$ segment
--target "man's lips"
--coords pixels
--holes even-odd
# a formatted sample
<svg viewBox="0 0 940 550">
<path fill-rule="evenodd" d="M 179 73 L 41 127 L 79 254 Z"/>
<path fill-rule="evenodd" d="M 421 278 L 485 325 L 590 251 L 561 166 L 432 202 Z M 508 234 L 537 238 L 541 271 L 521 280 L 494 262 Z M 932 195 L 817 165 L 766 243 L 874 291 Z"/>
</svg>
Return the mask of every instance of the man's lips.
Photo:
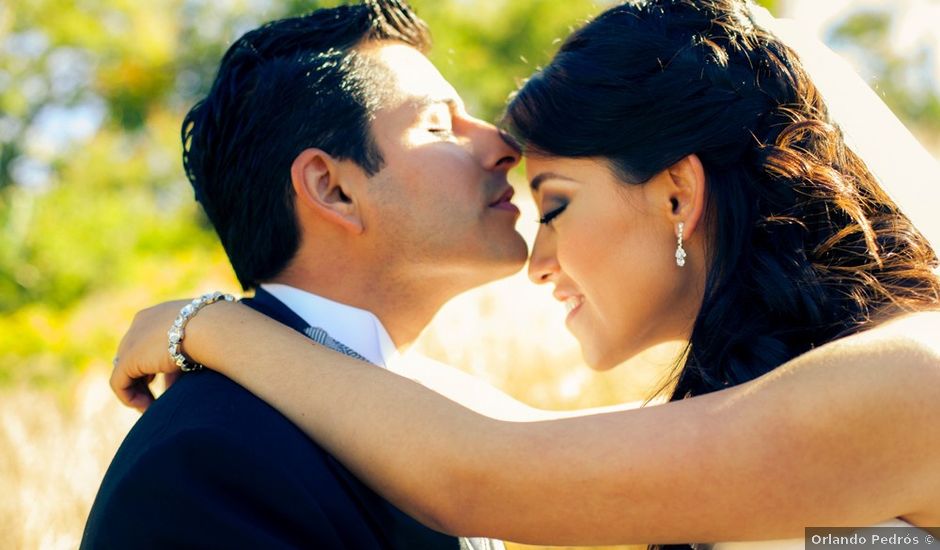
<svg viewBox="0 0 940 550">
<path fill-rule="evenodd" d="M 518 213 L 519 209 L 511 202 L 515 192 L 512 187 L 508 187 L 497 200 L 488 205 L 492 208 Z"/>
</svg>

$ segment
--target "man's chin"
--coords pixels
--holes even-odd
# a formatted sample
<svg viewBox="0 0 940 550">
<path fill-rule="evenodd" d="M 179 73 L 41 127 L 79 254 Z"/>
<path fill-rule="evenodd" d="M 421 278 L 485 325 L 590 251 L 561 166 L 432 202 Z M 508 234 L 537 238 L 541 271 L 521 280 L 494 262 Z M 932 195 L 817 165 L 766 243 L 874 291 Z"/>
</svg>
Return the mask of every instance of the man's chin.
<svg viewBox="0 0 940 550">
<path fill-rule="evenodd" d="M 503 260 L 496 268 L 502 269 L 502 274 L 497 278 L 502 278 L 511 276 L 517 273 L 525 267 L 528 259 L 529 252 L 527 244 L 521 235 L 517 234 L 517 238 Z"/>
<path fill-rule="evenodd" d="M 481 285 L 510 277 L 520 272 L 526 266 L 526 257 L 521 259 L 517 258 L 506 258 L 488 265 L 482 270 Z"/>
<path fill-rule="evenodd" d="M 484 252 L 486 258 L 480 258 L 493 269 L 503 272 L 500 278 L 514 274 L 524 267 L 528 259 L 529 252 L 527 243 L 522 235 L 513 229 L 509 234 L 501 234 L 499 239 L 491 239 L 488 251 Z"/>
<path fill-rule="evenodd" d="M 466 290 L 478 287 L 510 277 L 520 272 L 526 264 L 527 255 L 507 255 L 507 256 L 496 258 L 491 258 L 486 261 L 478 263 L 468 274 L 468 277 L 471 282 Z"/>
<path fill-rule="evenodd" d="M 527 257 L 524 257 L 521 261 L 517 260 L 512 261 L 507 263 L 504 267 L 504 272 L 497 277 L 500 278 L 504 278 L 512 276 L 520 272 L 526 265 L 526 261 Z"/>
<path fill-rule="evenodd" d="M 528 259 L 528 247 L 522 236 L 514 232 L 513 237 L 507 237 L 505 241 L 498 242 L 498 246 L 493 246 L 494 241 L 490 241 L 491 246 L 464 257 L 462 271 L 469 281 L 472 281 L 471 289 L 480 286 L 515 275 L 524 268 Z"/>
</svg>

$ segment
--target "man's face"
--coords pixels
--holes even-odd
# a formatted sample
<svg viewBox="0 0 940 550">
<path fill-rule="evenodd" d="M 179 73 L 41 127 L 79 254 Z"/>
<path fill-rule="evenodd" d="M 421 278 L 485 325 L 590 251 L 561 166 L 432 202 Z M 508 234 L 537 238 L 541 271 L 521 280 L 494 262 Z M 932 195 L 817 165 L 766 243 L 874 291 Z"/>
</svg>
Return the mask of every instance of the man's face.
<svg viewBox="0 0 940 550">
<path fill-rule="evenodd" d="M 454 282 L 481 284 L 513 273 L 521 268 L 527 256 L 526 244 L 514 228 L 520 212 L 510 201 L 512 190 L 507 181 L 507 172 L 519 162 L 519 152 L 503 140 L 495 127 L 469 115 L 455 90 L 420 52 L 411 47 L 393 42 L 377 42 L 359 48 L 360 52 L 380 64 L 388 73 L 383 92 L 383 102 L 372 123 L 372 133 L 385 162 L 383 168 L 369 180 L 363 206 L 366 228 L 383 254 L 408 276 L 453 278 Z"/>
</svg>

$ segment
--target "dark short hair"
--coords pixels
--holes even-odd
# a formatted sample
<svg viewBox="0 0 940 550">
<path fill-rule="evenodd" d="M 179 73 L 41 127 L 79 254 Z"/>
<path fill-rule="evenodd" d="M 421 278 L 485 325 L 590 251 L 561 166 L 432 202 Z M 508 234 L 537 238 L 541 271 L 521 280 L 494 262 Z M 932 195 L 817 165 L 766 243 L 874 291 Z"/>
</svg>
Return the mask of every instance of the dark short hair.
<svg viewBox="0 0 940 550">
<path fill-rule="evenodd" d="M 399 41 L 425 52 L 431 44 L 427 27 L 402 0 L 368 0 L 362 3 L 318 10 L 307 15 L 270 22 L 243 35 L 226 51 L 209 94 L 189 111 L 182 125 L 183 165 L 198 199 L 218 234 L 241 285 L 247 290 L 279 274 L 295 255 L 301 240 L 294 210 L 295 199 L 289 170 L 298 153 L 316 146 L 339 159 L 352 160 L 371 175 L 380 170 L 384 160 L 371 135 L 370 122 L 380 103 L 382 88 L 378 68 L 355 51 L 356 46 L 371 40 Z"/>
<path fill-rule="evenodd" d="M 701 159 L 709 182 L 706 207 L 707 279 L 703 302 L 692 330 L 690 349 L 674 375 L 673 400 L 744 383 L 817 346 L 871 326 L 883 318 L 902 312 L 936 308 L 940 302 L 940 279 L 936 276 L 937 256 L 923 236 L 880 187 L 865 163 L 850 150 L 794 51 L 756 23 L 746 0 L 651 0 L 614 6 L 571 35 L 547 67 L 528 81 L 509 104 L 506 123 L 527 154 L 604 158 L 625 185 L 640 185 L 691 153 Z"/>
</svg>

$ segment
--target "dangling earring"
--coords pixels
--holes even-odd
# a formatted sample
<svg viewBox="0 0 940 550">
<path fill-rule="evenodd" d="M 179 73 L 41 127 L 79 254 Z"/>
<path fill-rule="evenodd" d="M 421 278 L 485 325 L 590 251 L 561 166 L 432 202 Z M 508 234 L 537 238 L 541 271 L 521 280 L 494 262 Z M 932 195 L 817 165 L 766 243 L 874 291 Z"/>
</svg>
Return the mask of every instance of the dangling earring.
<svg viewBox="0 0 940 550">
<path fill-rule="evenodd" d="M 678 245 L 675 253 L 675 257 L 677 266 L 682 267 L 685 265 L 687 254 L 683 247 L 683 241 L 684 223 L 679 221 L 678 226 Z"/>
</svg>

